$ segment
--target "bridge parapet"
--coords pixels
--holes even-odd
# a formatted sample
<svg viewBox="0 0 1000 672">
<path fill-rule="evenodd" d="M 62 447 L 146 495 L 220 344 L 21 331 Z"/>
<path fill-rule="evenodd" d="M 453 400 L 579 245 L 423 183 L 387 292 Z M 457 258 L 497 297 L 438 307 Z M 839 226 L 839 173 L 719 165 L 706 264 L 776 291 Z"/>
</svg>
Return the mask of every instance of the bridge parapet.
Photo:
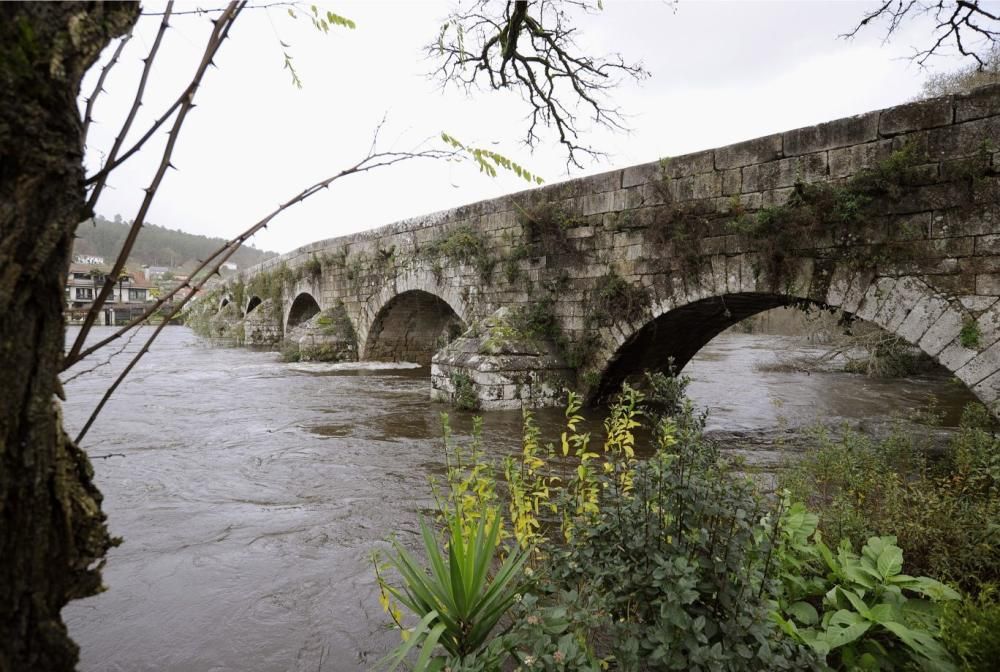
<svg viewBox="0 0 1000 672">
<path fill-rule="evenodd" d="M 223 288 L 241 305 L 268 299 L 283 308 L 275 328 L 286 329 L 292 305 L 305 293 L 323 310 L 341 304 L 354 329 L 359 357 L 409 357 L 427 361 L 464 326 L 481 325 L 501 307 L 511 312 L 527 330 L 548 339 L 574 374 L 572 383 L 589 395 L 605 393 L 642 368 L 663 368 L 669 356 L 680 367 L 715 334 L 751 314 L 776 306 L 808 303 L 841 309 L 878 324 L 917 345 L 955 373 L 988 403 L 1000 396 L 1000 89 L 993 85 L 968 94 L 912 103 L 692 154 L 551 185 L 308 245 L 242 273 Z"/>
</svg>

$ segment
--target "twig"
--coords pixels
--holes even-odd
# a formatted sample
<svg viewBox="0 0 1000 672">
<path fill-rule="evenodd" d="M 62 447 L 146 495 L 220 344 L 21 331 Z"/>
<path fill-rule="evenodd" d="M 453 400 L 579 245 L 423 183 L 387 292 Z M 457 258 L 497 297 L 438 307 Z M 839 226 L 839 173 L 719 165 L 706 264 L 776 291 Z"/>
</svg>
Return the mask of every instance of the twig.
<svg viewBox="0 0 1000 672">
<path fill-rule="evenodd" d="M 274 7 L 293 7 L 298 8 L 302 7 L 302 3 L 296 2 L 281 1 L 279 2 L 274 2 L 258 5 L 247 5 L 244 10 L 267 9 Z M 223 11 L 225 7 L 217 7 L 206 9 L 200 8 L 189 10 L 173 12 L 174 16 L 188 15 L 195 14 L 201 15 Z M 139 16 L 161 16 L 164 12 L 141 12 Z"/>
<path fill-rule="evenodd" d="M 303 201 L 322 190 L 328 188 L 334 181 L 352 174 L 366 172 L 375 168 L 385 167 L 404 160 L 419 158 L 428 158 L 439 159 L 459 156 L 458 152 L 438 150 L 422 150 L 418 152 L 370 152 L 365 159 L 346 169 L 305 189 L 281 205 L 265 217 L 223 245 L 208 256 L 188 275 L 189 279 L 178 285 L 161 297 L 141 315 L 100 341 L 76 354 L 70 353 L 64 360 L 62 371 L 67 369 L 106 345 L 116 340 L 160 310 L 163 305 L 185 288 L 190 290 L 187 297 L 182 300 L 181 306 L 194 296 L 204 283 L 192 284 L 191 279 L 195 277 L 221 255 L 226 255 L 212 266 L 206 278 L 216 275 L 224 262 L 250 238 L 261 230 L 266 228 L 270 221 L 286 209 Z M 171 311 L 171 317 L 178 311 Z"/>
<path fill-rule="evenodd" d="M 82 131 L 82 136 L 85 144 L 90 126 L 93 121 L 92 115 L 94 104 L 99 94 L 105 91 L 103 87 L 109 72 L 119 60 L 125 46 L 132 36 L 132 29 L 122 37 L 122 38 L 113 54 L 111 59 L 102 68 L 100 74 L 93 91 L 86 101 L 85 113 Z"/>
<path fill-rule="evenodd" d="M 150 185 L 147 189 L 142 203 L 111 271 L 108 275 L 100 292 L 91 305 L 83 324 L 66 359 L 70 362 L 75 362 L 89 332 L 123 269 L 160 184 L 167 169 L 173 167 L 170 161 L 180 130 L 187 115 L 194 106 L 193 100 L 202 78 L 213 61 L 214 57 L 246 2 L 232 2 L 222 16 L 214 20 L 213 32 L 209 39 L 201 62 L 192 81 L 187 89 L 172 128 L 157 171 Z"/>
<path fill-rule="evenodd" d="M 149 53 L 144 60 L 144 66 L 130 110 L 114 142 L 104 165 L 110 164 L 114 162 L 129 131 L 142 102 L 146 85 L 152 66 L 166 30 L 169 26 L 169 21 L 174 1 L 170 0 L 167 5 L 155 39 Z M 104 188 L 110 171 L 101 170 L 102 177 L 98 179 L 88 199 L 87 212 L 92 211 Z M 88 115 L 90 110 L 88 105 Z"/>
<path fill-rule="evenodd" d="M 64 386 L 82 376 L 93 372 L 99 368 L 109 365 L 113 359 L 122 353 L 131 344 L 135 337 L 141 332 L 141 328 L 135 330 L 121 347 L 110 355 L 107 359 L 97 364 L 90 368 L 77 373 L 63 381 L 61 381 Z"/>
<path fill-rule="evenodd" d="M 172 291 L 171 296 L 181 287 L 190 286 L 192 291 L 180 301 L 175 303 L 171 311 L 156 328 L 139 351 L 106 391 L 74 441 L 79 445 L 107 402 L 132 369 L 149 349 L 162 330 L 203 287 L 208 281 L 250 236 L 263 229 L 278 215 L 288 208 L 305 200 L 328 187 L 333 182 L 348 175 L 366 172 L 376 168 L 389 166 L 402 161 L 417 158 L 443 158 L 457 156 L 456 152 L 437 150 L 423 150 L 419 152 L 385 152 L 371 153 L 356 164 L 303 190 L 283 204 L 224 246 L 199 267 L 199 271 L 208 265 L 208 261 L 215 260 L 210 272 L 192 286 L 187 282 Z M 120 336 L 125 330 L 120 330 L 74 359 L 67 357 L 67 362 L 79 361 L 80 357 Z"/>
<path fill-rule="evenodd" d="M 88 456 L 90 460 L 97 459 L 107 459 L 113 457 L 127 457 L 127 455 L 122 453 L 108 453 L 110 454 L 98 455 L 90 455 Z"/>
</svg>

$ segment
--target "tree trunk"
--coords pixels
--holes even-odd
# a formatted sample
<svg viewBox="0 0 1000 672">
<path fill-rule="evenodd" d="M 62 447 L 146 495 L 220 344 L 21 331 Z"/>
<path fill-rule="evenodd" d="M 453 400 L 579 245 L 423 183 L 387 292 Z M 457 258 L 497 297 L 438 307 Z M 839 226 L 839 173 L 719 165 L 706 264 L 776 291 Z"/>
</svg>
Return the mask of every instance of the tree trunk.
<svg viewBox="0 0 1000 672">
<path fill-rule="evenodd" d="M 107 44 L 137 21 L 138 4 L 117 2 L 55 3 L 0 3 L 0 182 L 0 672 L 73 670 L 79 654 L 61 619 L 60 610 L 71 599 L 93 595 L 101 590 L 101 568 L 106 551 L 115 543 L 108 533 L 89 459 L 65 434 L 56 395 L 61 393 L 58 377 L 64 350 L 64 289 L 74 230 L 91 213 L 85 212 L 82 134 L 77 102 L 81 78 Z"/>
</svg>

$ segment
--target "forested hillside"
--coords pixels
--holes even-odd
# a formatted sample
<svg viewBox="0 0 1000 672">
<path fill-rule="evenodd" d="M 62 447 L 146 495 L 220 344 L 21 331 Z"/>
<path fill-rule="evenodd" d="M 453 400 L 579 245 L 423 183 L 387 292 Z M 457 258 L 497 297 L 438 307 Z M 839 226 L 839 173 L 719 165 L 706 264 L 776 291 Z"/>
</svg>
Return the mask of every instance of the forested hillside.
<svg viewBox="0 0 1000 672">
<path fill-rule="evenodd" d="M 179 268 L 203 259 L 225 243 L 223 239 L 191 234 L 155 225 L 146 225 L 141 230 L 130 257 L 129 264 L 163 266 Z M 109 264 L 114 260 L 129 230 L 129 223 L 118 218 L 113 222 L 98 216 L 94 220 L 81 223 L 76 230 L 76 238 L 73 255 L 102 256 Z M 277 253 L 245 246 L 237 251 L 230 260 L 242 268 L 249 267 Z"/>
</svg>

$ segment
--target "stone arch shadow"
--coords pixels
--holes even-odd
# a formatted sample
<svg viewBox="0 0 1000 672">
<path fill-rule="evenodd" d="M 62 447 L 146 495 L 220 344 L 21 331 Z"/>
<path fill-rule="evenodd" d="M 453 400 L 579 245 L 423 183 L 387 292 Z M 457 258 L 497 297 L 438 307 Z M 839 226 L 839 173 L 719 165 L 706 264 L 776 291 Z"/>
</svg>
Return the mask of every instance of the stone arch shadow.
<svg viewBox="0 0 1000 672">
<path fill-rule="evenodd" d="M 870 273 L 838 278 L 836 272 L 828 290 L 818 297 L 805 293 L 782 293 L 763 291 L 736 291 L 689 295 L 656 302 L 643 318 L 600 330 L 603 345 L 593 360 L 600 363 L 598 384 L 588 392 L 592 403 L 606 399 L 629 377 L 646 369 L 665 370 L 671 356 L 678 371 L 706 344 L 727 328 L 748 317 L 772 308 L 806 303 L 823 308 L 839 309 L 859 319 L 873 323 L 917 347 L 963 382 L 973 394 L 998 414 L 1000 397 L 1000 301 L 996 301 L 976 316 L 955 297 L 947 297 L 917 277 L 873 277 Z M 963 346 L 961 332 L 974 321 L 979 334 L 977 347 Z"/>
<path fill-rule="evenodd" d="M 316 315 L 321 312 L 321 306 L 315 297 L 309 292 L 304 291 L 298 293 L 290 304 L 283 322 L 285 333 L 302 323 L 307 321 Z"/>
<path fill-rule="evenodd" d="M 464 332 L 468 323 L 467 306 L 459 294 L 450 288 L 440 287 L 434 279 L 417 276 L 408 278 L 385 288 L 369 300 L 362 310 L 362 323 L 358 331 L 358 341 L 363 359 L 374 361 L 409 361 L 428 366 L 434 354 L 449 341 Z"/>
<path fill-rule="evenodd" d="M 244 315 L 248 315 L 261 305 L 262 299 L 258 296 L 255 295 L 250 297 L 247 303 L 244 311 Z"/>
</svg>

